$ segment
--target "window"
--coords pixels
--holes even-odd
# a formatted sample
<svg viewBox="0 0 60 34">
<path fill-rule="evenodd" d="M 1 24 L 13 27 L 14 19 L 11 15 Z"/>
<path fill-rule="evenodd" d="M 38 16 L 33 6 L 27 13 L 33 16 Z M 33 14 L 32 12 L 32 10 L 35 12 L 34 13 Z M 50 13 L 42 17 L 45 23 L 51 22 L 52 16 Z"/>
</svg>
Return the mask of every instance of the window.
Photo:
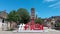
<svg viewBox="0 0 60 34">
<path fill-rule="evenodd" d="M 4 23 L 4 19 L 3 18 L 2 23 Z"/>
</svg>

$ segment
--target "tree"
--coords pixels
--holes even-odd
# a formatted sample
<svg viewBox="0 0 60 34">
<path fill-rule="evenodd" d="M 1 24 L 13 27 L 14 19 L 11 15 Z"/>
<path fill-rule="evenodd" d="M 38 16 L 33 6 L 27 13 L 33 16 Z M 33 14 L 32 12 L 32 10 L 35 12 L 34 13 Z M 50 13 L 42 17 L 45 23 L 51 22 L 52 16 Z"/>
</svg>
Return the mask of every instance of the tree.
<svg viewBox="0 0 60 34">
<path fill-rule="evenodd" d="M 12 29 L 14 28 L 11 28 L 12 25 L 11 25 L 13 22 L 17 24 L 17 21 L 20 21 L 21 19 L 17 12 L 14 10 L 12 10 L 8 15 L 7 19 L 5 20 L 8 20 L 10 22 L 10 28 Z"/>
<path fill-rule="evenodd" d="M 60 22 L 59 22 L 56 24 L 58 28 L 59 26 L 60 28 Z"/>
<path fill-rule="evenodd" d="M 12 21 L 16 22 L 21 20 L 20 16 L 18 14 L 15 10 L 12 10 L 8 15 L 8 19 L 7 17 L 8 21 Z"/>
<path fill-rule="evenodd" d="M 35 21 L 35 23 L 43 24 L 42 23 L 42 19 L 41 18 L 37 18 Z"/>
<path fill-rule="evenodd" d="M 18 13 L 21 18 L 21 21 L 19 22 L 24 23 L 26 24 L 30 19 L 30 16 L 28 12 L 25 8 L 21 8 L 17 10 Z"/>
</svg>

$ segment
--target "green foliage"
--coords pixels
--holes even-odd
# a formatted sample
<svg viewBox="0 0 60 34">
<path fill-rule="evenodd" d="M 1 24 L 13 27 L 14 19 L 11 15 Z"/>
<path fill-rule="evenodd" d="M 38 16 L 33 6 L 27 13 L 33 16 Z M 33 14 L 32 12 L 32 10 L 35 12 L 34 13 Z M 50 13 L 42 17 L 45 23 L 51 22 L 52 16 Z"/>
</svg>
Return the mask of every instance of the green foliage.
<svg viewBox="0 0 60 34">
<path fill-rule="evenodd" d="M 30 16 L 28 11 L 26 9 L 22 8 L 21 8 L 17 10 L 18 13 L 21 18 L 21 22 L 20 20 L 21 23 L 26 23 L 30 20 Z"/>
<path fill-rule="evenodd" d="M 25 9 L 23 8 L 18 9 L 17 11 L 13 10 L 8 14 L 8 18 L 7 19 L 8 21 L 12 21 L 16 22 L 19 21 L 21 23 L 25 23 L 29 22 L 30 18 L 29 12 Z"/>
<path fill-rule="evenodd" d="M 8 15 L 7 21 L 8 19 L 8 21 L 12 21 L 16 22 L 20 20 L 21 19 L 18 14 L 14 9 L 13 11 L 11 11 Z"/>
<path fill-rule="evenodd" d="M 58 25 L 56 26 L 60 27 L 60 22 L 56 24 Z"/>
<path fill-rule="evenodd" d="M 42 23 L 42 19 L 41 18 L 37 18 L 35 21 L 35 23 L 43 24 Z"/>
<path fill-rule="evenodd" d="M 0 11 L 0 15 L 2 12 L 3 11 Z"/>
</svg>

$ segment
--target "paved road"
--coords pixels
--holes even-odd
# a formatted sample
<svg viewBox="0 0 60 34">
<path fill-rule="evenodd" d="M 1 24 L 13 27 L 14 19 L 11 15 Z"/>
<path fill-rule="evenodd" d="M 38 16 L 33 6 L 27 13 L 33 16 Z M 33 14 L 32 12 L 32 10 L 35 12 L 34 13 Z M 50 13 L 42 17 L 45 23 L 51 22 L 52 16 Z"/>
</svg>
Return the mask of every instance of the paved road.
<svg viewBox="0 0 60 34">
<path fill-rule="evenodd" d="M 31 33 L 27 32 L 23 33 L 21 32 L 22 33 L 18 32 L 6 31 L 0 31 L 0 34 L 60 34 L 60 31 L 59 31 L 52 29 L 45 29 L 50 32 L 41 32 L 37 33 L 36 31 L 35 33 L 29 32 Z"/>
<path fill-rule="evenodd" d="M 60 32 L 55 32 L 53 31 L 49 32 L 45 32 L 35 33 L 37 32 L 33 33 L 29 33 L 25 32 L 27 33 L 23 33 L 15 32 L 15 33 L 11 31 L 0 31 L 0 34 L 60 34 Z"/>
</svg>

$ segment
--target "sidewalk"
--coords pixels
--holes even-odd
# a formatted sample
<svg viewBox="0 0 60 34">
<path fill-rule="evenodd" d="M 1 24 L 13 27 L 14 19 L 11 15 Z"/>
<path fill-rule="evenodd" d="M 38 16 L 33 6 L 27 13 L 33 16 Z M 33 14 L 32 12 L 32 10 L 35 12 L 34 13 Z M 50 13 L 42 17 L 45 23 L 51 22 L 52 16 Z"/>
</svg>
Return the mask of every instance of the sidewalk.
<svg viewBox="0 0 60 34">
<path fill-rule="evenodd" d="M 12 31 L 15 32 L 60 32 L 60 31 L 53 29 L 50 28 L 49 30 L 48 27 L 44 27 L 44 30 L 19 30 L 21 31 L 17 30 Z"/>
</svg>

